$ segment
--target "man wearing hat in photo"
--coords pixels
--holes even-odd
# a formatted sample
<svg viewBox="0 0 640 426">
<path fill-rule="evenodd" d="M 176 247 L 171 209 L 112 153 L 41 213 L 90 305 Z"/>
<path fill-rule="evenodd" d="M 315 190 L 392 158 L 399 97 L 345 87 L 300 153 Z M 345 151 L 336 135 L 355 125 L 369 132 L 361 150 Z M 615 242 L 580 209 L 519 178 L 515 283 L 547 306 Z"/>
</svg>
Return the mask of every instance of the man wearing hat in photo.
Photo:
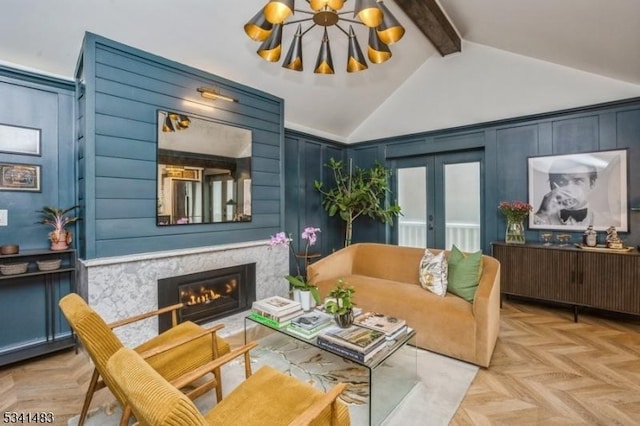
<svg viewBox="0 0 640 426">
<path fill-rule="evenodd" d="M 533 218 L 535 224 L 583 226 L 612 223 L 610 214 L 603 212 L 596 212 L 589 204 L 591 194 L 598 178 L 597 169 L 593 165 L 579 162 L 575 160 L 562 158 L 555 161 L 551 164 L 549 171 L 549 179 L 550 191 L 544 196 L 540 205 Z"/>
</svg>

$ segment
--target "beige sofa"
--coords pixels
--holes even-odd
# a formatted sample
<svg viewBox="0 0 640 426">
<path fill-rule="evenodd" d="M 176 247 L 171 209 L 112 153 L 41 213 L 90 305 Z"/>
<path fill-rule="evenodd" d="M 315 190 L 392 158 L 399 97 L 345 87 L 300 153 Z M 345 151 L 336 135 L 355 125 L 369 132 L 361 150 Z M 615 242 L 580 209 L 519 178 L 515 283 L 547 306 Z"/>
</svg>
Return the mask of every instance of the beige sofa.
<svg viewBox="0 0 640 426">
<path fill-rule="evenodd" d="M 490 256 L 483 256 L 483 269 L 474 301 L 470 303 L 455 295 L 447 293 L 445 297 L 438 296 L 422 288 L 419 283 L 419 264 L 425 249 L 382 244 L 364 243 L 351 245 L 309 265 L 307 275 L 312 283 L 318 286 L 321 295 L 325 297 L 340 278 L 357 290 L 354 297 L 356 305 L 367 311 L 379 312 L 404 319 L 417 333 L 417 345 L 422 348 L 484 367 L 489 366 L 498 335 L 500 314 L 500 263 Z M 441 250 L 430 249 L 435 255 Z"/>
</svg>

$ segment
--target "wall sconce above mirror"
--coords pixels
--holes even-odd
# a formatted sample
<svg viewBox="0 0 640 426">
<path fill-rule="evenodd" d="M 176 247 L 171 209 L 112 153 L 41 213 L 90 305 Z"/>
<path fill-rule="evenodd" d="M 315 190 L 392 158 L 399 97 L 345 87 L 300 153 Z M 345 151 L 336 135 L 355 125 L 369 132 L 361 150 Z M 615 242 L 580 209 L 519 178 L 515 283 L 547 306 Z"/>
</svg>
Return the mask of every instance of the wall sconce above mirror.
<svg viewBox="0 0 640 426">
<path fill-rule="evenodd" d="M 210 120 L 168 111 L 158 111 L 157 118 L 157 226 L 192 224 L 251 221 L 251 174 L 252 134 L 250 130 L 223 124 Z"/>
</svg>

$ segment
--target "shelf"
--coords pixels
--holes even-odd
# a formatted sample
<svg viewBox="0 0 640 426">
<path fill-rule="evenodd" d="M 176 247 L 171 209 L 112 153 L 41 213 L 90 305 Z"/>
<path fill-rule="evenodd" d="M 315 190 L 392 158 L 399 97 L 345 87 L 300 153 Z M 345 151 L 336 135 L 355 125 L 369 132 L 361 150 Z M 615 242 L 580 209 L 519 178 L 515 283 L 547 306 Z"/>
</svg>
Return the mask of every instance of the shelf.
<svg viewBox="0 0 640 426">
<path fill-rule="evenodd" d="M 75 267 L 63 267 L 58 269 L 45 271 L 40 271 L 38 270 L 30 272 L 29 271 L 21 274 L 5 275 L 0 275 L 0 281 L 10 279 L 34 276 L 54 274 L 59 274 L 71 272 L 75 272 Z"/>
</svg>

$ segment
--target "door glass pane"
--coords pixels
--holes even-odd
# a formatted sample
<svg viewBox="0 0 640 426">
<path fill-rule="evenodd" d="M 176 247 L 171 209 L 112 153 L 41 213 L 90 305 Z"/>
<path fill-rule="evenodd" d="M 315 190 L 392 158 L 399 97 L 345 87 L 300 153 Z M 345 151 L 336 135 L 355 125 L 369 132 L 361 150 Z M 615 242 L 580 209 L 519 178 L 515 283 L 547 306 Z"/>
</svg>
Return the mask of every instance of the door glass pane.
<svg viewBox="0 0 640 426">
<path fill-rule="evenodd" d="M 460 250 L 467 252 L 480 251 L 480 213 L 481 209 L 480 202 L 480 162 L 470 162 L 468 163 L 446 164 L 444 168 L 445 198 L 445 223 L 446 229 L 445 248 L 449 250 L 454 243 Z"/>
<path fill-rule="evenodd" d="M 402 214 L 398 219 L 398 231 L 399 235 L 398 244 L 402 246 L 418 247 L 427 248 L 426 215 L 427 210 L 426 167 L 422 167 L 404 168 L 398 169 L 398 203 L 402 210 Z"/>
</svg>

